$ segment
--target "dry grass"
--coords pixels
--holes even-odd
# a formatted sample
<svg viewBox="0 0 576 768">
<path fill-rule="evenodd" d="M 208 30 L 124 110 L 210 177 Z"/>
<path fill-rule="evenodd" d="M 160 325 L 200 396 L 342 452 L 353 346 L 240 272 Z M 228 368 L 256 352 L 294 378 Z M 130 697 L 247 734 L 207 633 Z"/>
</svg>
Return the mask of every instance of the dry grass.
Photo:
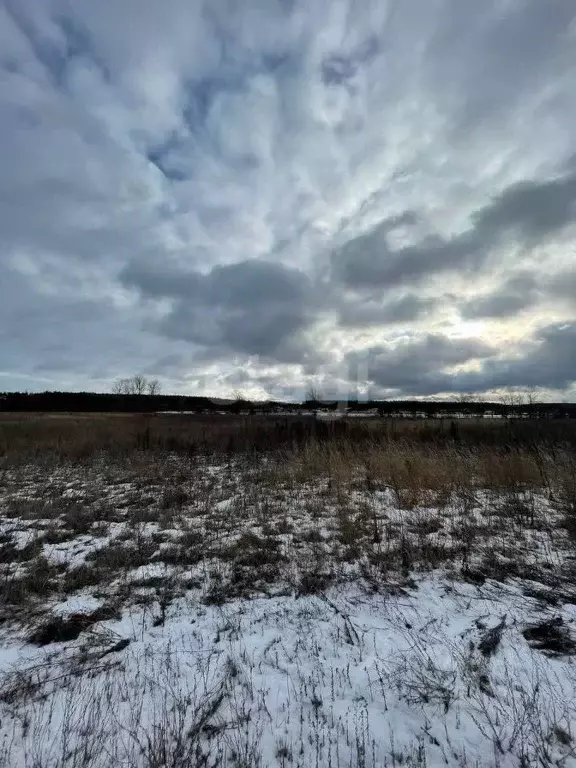
<svg viewBox="0 0 576 768">
<path fill-rule="evenodd" d="M 35 616 L 46 599 L 55 600 L 83 590 L 100 590 L 134 600 L 149 599 L 136 589 L 131 597 L 130 583 L 149 584 L 163 567 L 180 584 L 199 584 L 206 602 L 223 602 L 234 597 L 290 590 L 302 594 L 321 592 L 330 584 L 357 579 L 375 589 L 409 579 L 414 572 L 443 567 L 471 581 L 537 578 L 571 594 L 574 575 L 574 541 L 576 537 L 576 454 L 572 443 L 576 424 L 562 425 L 561 440 L 555 440 L 557 425 L 520 424 L 523 433 L 516 444 L 506 442 L 507 428 L 479 422 L 452 430 L 435 425 L 374 420 L 317 433 L 312 421 L 225 418 L 104 416 L 5 419 L 0 425 L 0 444 L 7 440 L 0 477 L 0 618 L 14 618 L 14 606 Z M 199 451 L 199 444 L 211 442 L 210 452 Z M 147 432 L 148 448 L 141 448 L 143 430 Z M 248 439 L 261 440 L 244 451 Z M 286 435 L 300 436 L 287 445 Z"/>
<path fill-rule="evenodd" d="M 324 443 L 345 442 L 352 445 L 409 443 L 436 446 L 451 445 L 499 447 L 511 451 L 519 447 L 550 446 L 565 444 L 576 446 L 576 423 L 570 420 L 548 421 L 431 420 L 355 419 L 331 422 L 316 421 L 313 417 L 289 416 L 280 417 L 264 416 L 134 414 L 18 414 L 0 413 L 0 456 L 5 466 L 33 460 L 40 463 L 68 460 L 79 461 L 99 456 L 121 456 L 134 458 L 142 452 L 177 453 L 184 455 L 263 453 L 303 446 L 312 441 Z"/>
<path fill-rule="evenodd" d="M 481 564 L 490 574 L 510 575 L 525 562 L 537 533 L 567 548 L 576 526 L 576 464 L 571 444 L 533 443 L 512 448 L 457 441 L 440 445 L 409 438 L 352 440 L 335 436 L 329 440 L 312 439 L 293 448 L 272 451 L 256 461 L 251 453 L 207 457 L 153 450 L 123 456 L 105 453 L 106 446 L 81 462 L 65 459 L 47 464 L 34 461 L 5 467 L 0 498 L 5 525 L 0 562 L 11 566 L 45 556 L 45 549 L 86 541 L 88 549 L 80 563 L 45 581 L 48 586 L 64 590 L 96 581 L 88 569 L 110 579 L 151 562 L 181 567 L 192 566 L 215 559 L 227 565 L 230 585 L 267 584 L 285 579 L 291 563 L 296 582 L 338 571 L 342 562 L 381 573 L 450 564 L 466 568 Z M 27 543 L 18 545 L 8 532 L 19 528 L 27 531 Z M 129 419 L 113 418 L 107 428 Z"/>
</svg>

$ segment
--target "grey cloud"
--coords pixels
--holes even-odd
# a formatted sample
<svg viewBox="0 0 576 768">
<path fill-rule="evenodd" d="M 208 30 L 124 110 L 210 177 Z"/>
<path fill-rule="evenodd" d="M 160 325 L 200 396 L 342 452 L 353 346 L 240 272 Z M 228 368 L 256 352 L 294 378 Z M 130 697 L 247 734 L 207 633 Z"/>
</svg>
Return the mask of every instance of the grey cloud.
<svg viewBox="0 0 576 768">
<path fill-rule="evenodd" d="M 511 277 L 490 293 L 475 298 L 462 304 L 459 308 L 461 315 L 464 319 L 497 318 L 503 318 L 510 317 L 544 302 L 553 303 L 558 307 L 558 302 L 565 305 L 568 310 L 576 308 L 576 270 L 567 270 L 550 276 L 534 273 L 524 272 Z"/>
<path fill-rule="evenodd" d="M 345 300 L 340 307 L 338 316 L 340 325 L 347 327 L 366 327 L 374 325 L 388 325 L 413 322 L 422 318 L 433 312 L 438 306 L 439 300 L 434 298 L 422 297 L 415 294 L 407 294 L 395 300 L 384 302 L 372 301 L 356 297 L 354 300 Z"/>
<path fill-rule="evenodd" d="M 24 4 L 10 0 L 5 0 L 4 7 L 15 25 L 28 43 L 37 60 L 43 67 L 46 75 L 58 87 L 65 87 L 70 67 L 77 58 L 88 60 L 93 66 L 97 66 L 105 79 L 109 79 L 109 72 L 106 66 L 94 51 L 89 32 L 71 16 L 56 14 L 48 25 L 42 13 L 27 13 Z"/>
<path fill-rule="evenodd" d="M 576 174 L 543 181 L 525 181 L 511 186 L 473 217 L 474 226 L 479 238 L 485 236 L 489 238 L 510 232 L 517 235 L 520 241 L 528 245 L 538 244 L 548 236 L 560 232 L 568 225 L 576 222 Z"/>
<path fill-rule="evenodd" d="M 462 317 L 466 319 L 493 318 L 503 318 L 510 317 L 543 303 L 553 303 L 557 309 L 564 304 L 567 310 L 576 309 L 576 270 L 569 269 L 549 276 L 537 273 L 523 272 L 511 277 L 493 291 L 464 303 L 459 308 Z"/>
<path fill-rule="evenodd" d="M 576 322 L 561 324 L 554 324 L 541 328 L 531 341 L 522 347 L 518 356 L 485 361 L 480 372 L 461 374 L 444 378 L 444 391 L 485 391 L 509 386 L 516 387 L 525 387 L 530 386 L 561 390 L 567 388 L 576 381 Z"/>
<path fill-rule="evenodd" d="M 474 340 L 461 340 L 454 342 L 437 337 L 432 340 L 407 342 L 397 350 L 381 352 L 377 350 L 369 352 L 371 380 L 381 390 L 396 389 L 405 393 L 434 395 L 452 392 L 488 392 L 508 387 L 534 387 L 551 390 L 566 390 L 576 382 L 576 322 L 561 324 L 554 324 L 541 328 L 530 341 L 523 344 L 514 356 L 497 355 L 495 350 L 486 347 Z M 451 373 L 442 369 L 472 360 L 480 361 L 480 370 Z"/>
<path fill-rule="evenodd" d="M 252 305 L 265 306 L 286 306 L 303 305 L 310 289 L 309 280 L 301 271 L 272 262 L 252 260 L 225 266 L 217 266 L 209 273 L 206 286 L 207 294 L 212 301 L 220 305 L 244 309 Z"/>
<path fill-rule="evenodd" d="M 332 266 L 335 277 L 352 286 L 369 288 L 375 284 L 387 286 L 416 283 L 433 274 L 460 269 L 477 270 L 498 247 L 505 243 L 533 246 L 561 233 L 568 225 L 576 223 L 576 175 L 568 175 L 550 180 L 522 182 L 509 187 L 472 215 L 470 229 L 449 239 L 431 235 L 414 245 L 393 249 L 389 244 L 390 221 L 386 220 L 372 231 L 349 241 L 332 255 Z"/>
<path fill-rule="evenodd" d="M 472 360 L 487 358 L 495 354 L 496 350 L 478 339 L 471 338 L 461 339 L 451 339 L 440 334 L 429 334 L 422 337 L 403 339 L 395 346 L 385 347 L 372 347 L 365 352 L 370 380 L 373 384 L 382 389 L 403 391 L 409 393 L 427 393 L 431 391 L 444 391 L 439 387 L 439 382 L 446 379 L 443 369 L 466 363 Z"/>
<path fill-rule="evenodd" d="M 177 140 L 171 138 L 158 145 L 150 147 L 147 152 L 147 157 L 152 164 L 170 181 L 183 181 L 191 177 L 178 162 L 178 154 L 179 144 Z M 177 153 L 175 157 L 173 153 Z"/>
<path fill-rule="evenodd" d="M 328 55 L 323 59 L 321 67 L 322 78 L 325 83 L 333 85 L 342 85 L 353 79 L 360 67 L 370 62 L 376 55 L 380 47 L 379 40 L 373 33 L 364 40 L 352 50 L 347 53 L 338 52 Z"/>
<path fill-rule="evenodd" d="M 147 367 L 150 362 L 174 346 L 165 339 L 158 338 L 142 329 L 143 315 L 132 308 L 119 309 L 111 300 L 94 299 L 79 295 L 63 295 L 39 292 L 32 278 L 3 268 L 0 284 L 0 346 L 2 356 L 0 389 L 10 388 L 10 381 L 28 380 L 28 389 L 37 379 L 42 389 L 107 387 L 106 379 L 110 380 L 119 375 L 130 375 Z M 136 337 L 140 340 L 138 344 L 133 343 Z"/>
<path fill-rule="evenodd" d="M 439 23 L 437 32 L 431 39 L 428 50 L 426 79 L 430 86 L 438 88 L 438 82 L 446 84 L 439 91 L 439 98 L 455 110 L 452 133 L 457 140 L 467 142 L 489 124 L 502 126 L 525 100 L 544 83 L 553 81 L 574 63 L 571 51 L 573 43 L 569 30 L 576 16 L 576 10 L 571 0 L 553 0 L 544 4 L 538 0 L 523 0 L 519 2 L 501 4 L 481 3 L 474 4 L 450 3 L 450 13 Z M 465 66 L 454 66 L 456 62 L 465 62 Z"/>
<path fill-rule="evenodd" d="M 160 323 L 159 330 L 170 338 L 189 340 L 207 347 L 212 356 L 228 351 L 289 361 L 301 359 L 305 352 L 299 334 L 313 321 L 312 288 L 310 281 L 302 272 L 273 262 L 250 260 L 229 265 L 214 267 L 208 274 L 192 273 L 167 273 L 160 270 L 142 269 L 136 262 L 123 272 L 123 279 L 127 285 L 138 288 L 144 295 L 155 298 L 163 296 L 173 299 L 174 305 L 169 315 Z"/>
<path fill-rule="evenodd" d="M 467 234 L 448 241 L 438 236 L 431 236 L 413 246 L 408 246 L 395 250 L 390 247 L 387 240 L 388 226 L 386 225 L 383 232 L 380 227 L 347 243 L 334 254 L 332 260 L 333 273 L 336 279 L 356 288 L 370 289 L 377 285 L 391 288 L 395 286 L 418 283 L 428 275 L 458 267 L 464 268 L 476 266 L 481 256 L 479 244 L 474 237 Z"/>
<path fill-rule="evenodd" d="M 544 281 L 547 291 L 552 298 L 560 299 L 566 302 L 576 311 L 576 269 L 571 269 L 554 275 Z"/>
<path fill-rule="evenodd" d="M 175 268 L 172 264 L 161 263 L 160 255 L 156 254 L 156 259 L 133 259 L 122 268 L 119 274 L 119 278 L 126 287 L 137 289 L 144 297 L 156 299 L 163 298 L 186 298 L 194 301 L 199 294 L 202 277 L 198 272 L 190 271 L 184 272 Z"/>
<path fill-rule="evenodd" d="M 493 318 L 502 318 L 512 316 L 536 304 L 542 295 L 539 289 L 539 282 L 533 274 L 522 274 L 510 278 L 506 281 L 496 290 L 491 293 L 473 299 L 465 303 L 460 309 L 461 316 L 466 319 Z"/>
</svg>

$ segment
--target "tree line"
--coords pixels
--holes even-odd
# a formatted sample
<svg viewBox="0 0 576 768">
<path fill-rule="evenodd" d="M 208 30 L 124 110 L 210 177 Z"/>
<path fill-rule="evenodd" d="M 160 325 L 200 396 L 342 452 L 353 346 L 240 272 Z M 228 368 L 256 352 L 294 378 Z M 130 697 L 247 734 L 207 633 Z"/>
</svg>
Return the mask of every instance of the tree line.
<svg viewBox="0 0 576 768">
<path fill-rule="evenodd" d="M 151 394 L 148 387 L 136 388 L 130 386 L 111 393 L 73 392 L 42 392 L 38 393 L 12 392 L 0 393 L 0 411 L 55 412 L 102 412 L 151 413 L 169 411 L 183 411 L 209 414 L 214 413 L 284 414 L 288 415 L 309 414 L 315 410 L 337 410 L 341 405 L 334 401 L 316 400 L 300 403 L 250 401 L 246 399 L 222 400 L 199 396 Z M 464 402 L 460 400 L 446 401 L 390 400 L 386 401 L 370 400 L 347 402 L 350 410 L 358 412 L 369 410 L 377 413 L 381 416 L 393 416 L 399 413 L 417 418 L 458 415 L 464 413 L 481 417 L 487 410 L 505 416 L 526 414 L 531 417 L 556 418 L 576 418 L 576 403 L 530 403 L 516 398 L 513 402 L 507 401 L 491 402 L 476 400 Z"/>
</svg>

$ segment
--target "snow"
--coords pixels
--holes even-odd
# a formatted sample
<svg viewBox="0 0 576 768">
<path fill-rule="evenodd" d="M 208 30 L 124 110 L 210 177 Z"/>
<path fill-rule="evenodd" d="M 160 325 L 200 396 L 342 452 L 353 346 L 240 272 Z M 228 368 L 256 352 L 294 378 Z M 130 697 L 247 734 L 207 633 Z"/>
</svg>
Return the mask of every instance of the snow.
<svg viewBox="0 0 576 768">
<path fill-rule="evenodd" d="M 125 529 L 125 523 L 108 523 L 106 527 L 106 535 L 98 536 L 87 534 L 81 534 L 70 540 L 54 544 L 43 544 L 43 554 L 50 561 L 56 564 L 65 564 L 71 567 L 76 567 L 86 562 L 86 556 L 109 546 Z"/>
<path fill-rule="evenodd" d="M 132 726 L 142 734 L 179 702 L 187 701 L 175 726 L 192 727 L 204 705 L 218 690 L 217 705 L 198 738 L 204 753 L 230 759 L 235 745 L 261 757 L 261 766 L 282 765 L 280 755 L 291 753 L 294 766 L 391 766 L 393 753 L 408 765 L 517 767 L 523 754 L 531 766 L 546 753 L 550 765 L 575 766 L 576 760 L 570 747 L 554 742 L 555 727 L 569 733 L 575 724 L 576 672 L 570 658 L 550 658 L 530 648 L 520 632 L 527 623 L 544 618 L 541 607 L 515 587 L 489 583 L 482 587 L 453 582 L 439 574 L 422 579 L 411 592 L 370 594 L 356 586 L 331 590 L 326 596 L 283 596 L 234 601 L 221 607 L 205 607 L 191 594 L 172 605 L 164 626 L 153 626 L 151 619 L 132 609 L 119 621 L 103 622 L 100 630 L 111 644 L 122 637 L 131 641 L 125 650 L 105 657 L 109 662 L 94 673 L 71 677 L 61 688 L 54 688 L 49 680 L 63 673 L 70 661 L 70 644 L 61 644 L 61 661 L 52 660 L 44 685 L 52 695 L 2 707 L 2 735 L 11 743 L 10 766 L 27 766 L 31 734 L 44 733 L 44 739 L 35 746 L 47 766 L 55 765 L 61 749 L 60 734 L 66 729 L 67 749 L 82 742 L 88 720 L 93 723 L 92 739 L 102 739 L 91 765 L 131 764 L 141 765 L 128 735 Z M 491 659 L 478 653 L 479 626 L 494 627 L 506 616 L 501 644 Z M 46 651 L 26 655 L 18 673 L 42 665 Z M 1 674 L 12 675 L 17 657 L 13 651 L 0 657 Z M 563 609 L 565 622 L 573 622 L 576 615 L 573 606 Z M 106 729 L 97 735 L 96 722 L 106 723 Z M 56 607 L 73 609 L 71 601 Z"/>
<path fill-rule="evenodd" d="M 155 578 L 165 578 L 175 571 L 175 569 L 163 563 L 150 563 L 131 570 L 126 575 L 126 581 L 142 581 Z"/>
<path fill-rule="evenodd" d="M 221 500 L 215 504 L 215 509 L 219 511 L 228 511 L 233 505 L 235 500 L 234 496 L 230 498 Z"/>
<path fill-rule="evenodd" d="M 352 484 L 341 500 L 329 490 L 327 477 L 293 486 L 278 484 L 272 494 L 247 470 L 211 459 L 189 475 L 189 465 L 180 466 L 179 483 L 197 482 L 197 501 L 167 512 L 158 503 L 165 478 L 139 489 L 137 483 L 102 480 L 99 467 L 70 483 L 70 467 L 49 481 L 69 497 L 84 485 L 98 503 L 91 507 L 96 525 L 75 536 L 74 519 L 67 523 L 70 540 L 42 546 L 48 561 L 74 568 L 102 547 L 153 543 L 147 564 L 112 568 L 95 587 L 66 596 L 56 576 L 50 597 L 40 597 L 32 609 L 0 627 L 0 766 L 58 768 L 69 766 L 145 768 L 166 763 L 150 750 L 181 751 L 176 766 L 207 764 L 216 766 L 368 768 L 387 766 L 519 767 L 537 765 L 576 768 L 576 668 L 573 656 L 551 656 L 529 645 L 523 634 L 527 626 L 558 618 L 574 637 L 576 605 L 570 603 L 573 549 L 551 497 L 538 492 L 513 496 L 533 523 L 519 522 L 504 504 L 502 494 L 476 487 L 471 496 L 420 494 L 417 505 L 399 508 L 403 489 L 367 489 Z M 472 568 L 487 554 L 502 562 L 516 558 L 544 582 L 486 580 L 481 586 L 463 582 L 462 530 L 472 525 L 481 542 L 466 562 Z M 39 648 L 26 641 L 32 627 L 54 618 L 90 613 L 104 606 L 119 606 L 122 618 L 95 622 L 73 639 Z M 415 562 L 411 579 L 368 559 L 366 551 L 392 557 L 400 535 L 416 548 L 424 541 L 454 570 L 428 570 Z M 66 529 L 61 520 L 1 518 L 0 531 L 20 549 L 47 532 Z M 366 508 L 381 537 L 376 543 L 363 541 L 364 554 L 348 560 L 339 525 L 356 522 Z M 252 538 L 260 546 L 274 544 L 281 555 L 258 585 L 258 566 L 236 569 L 231 558 L 251 553 Z M 298 596 L 297 589 L 319 561 L 331 572 L 333 585 L 324 593 Z M 162 551 L 197 533 L 202 558 L 162 563 Z M 248 584 L 221 605 L 206 605 L 211 586 L 222 576 L 228 587 L 248 573 Z M 503 626 L 494 654 L 485 656 L 478 645 L 491 629 Z M 29 571 L 33 563 L 5 562 L 2 574 L 13 579 Z M 40 499 L 49 483 L 31 475 L 28 486 Z M 182 734 L 193 733 L 192 741 L 181 744 Z"/>
<path fill-rule="evenodd" d="M 94 611 L 102 605 L 102 600 L 96 598 L 91 595 L 85 594 L 77 594 L 57 603 L 51 607 L 51 612 L 57 615 L 65 616 L 76 613 L 89 613 Z"/>
</svg>

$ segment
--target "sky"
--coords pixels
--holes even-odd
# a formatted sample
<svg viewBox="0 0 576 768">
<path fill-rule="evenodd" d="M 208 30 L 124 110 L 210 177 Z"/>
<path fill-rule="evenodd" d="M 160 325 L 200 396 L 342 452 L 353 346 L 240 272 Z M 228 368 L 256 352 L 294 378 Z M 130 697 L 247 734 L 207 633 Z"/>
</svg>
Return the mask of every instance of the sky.
<svg viewBox="0 0 576 768">
<path fill-rule="evenodd" d="M 0 390 L 111 390 L 114 379 L 140 374 L 159 378 L 163 391 L 225 397 L 236 391 L 253 398 L 301 399 L 311 386 L 329 396 L 351 393 L 378 398 L 444 397 L 451 393 L 493 394 L 508 388 L 533 388 L 546 398 L 576 400 L 576 3 L 571 0 L 125 0 L 0 0 Z"/>
</svg>

